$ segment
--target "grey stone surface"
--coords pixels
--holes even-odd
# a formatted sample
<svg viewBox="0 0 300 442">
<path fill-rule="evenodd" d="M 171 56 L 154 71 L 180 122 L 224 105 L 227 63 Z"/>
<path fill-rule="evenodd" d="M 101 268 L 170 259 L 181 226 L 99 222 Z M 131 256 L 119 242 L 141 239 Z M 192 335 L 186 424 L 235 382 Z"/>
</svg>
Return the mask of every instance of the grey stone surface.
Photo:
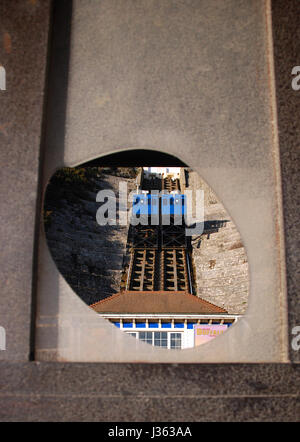
<svg viewBox="0 0 300 442">
<path fill-rule="evenodd" d="M 299 298 L 300 276 L 299 266 L 300 254 L 300 242 L 299 238 L 300 220 L 300 182 L 299 178 L 300 162 L 300 138 L 299 115 L 300 91 L 294 91 L 291 86 L 292 74 L 292 67 L 300 65 L 299 59 L 300 49 L 300 30 L 299 25 L 300 3 L 296 1 L 277 0 L 272 2 L 274 47 L 274 60 L 275 64 L 279 138 L 284 215 L 286 258 L 288 297 L 289 337 L 289 341 L 293 339 L 292 328 L 300 325 L 300 305 Z M 295 351 L 290 347 L 290 359 L 300 362 L 300 351 Z"/>
<path fill-rule="evenodd" d="M 300 377 L 300 364 L 163 364 L 131 364 L 51 363 L 45 362 L 17 363 L 2 363 L 0 364 L 2 380 L 0 394 L 2 395 L 11 393 L 11 385 L 10 378 L 14 379 L 14 392 L 19 395 L 32 394 L 55 395 L 60 396 L 67 393 L 71 396 L 78 396 L 83 393 L 88 396 L 106 397 L 111 395 L 120 396 L 171 396 L 204 396 L 236 397 L 240 395 L 251 396 L 292 396 L 296 397 L 299 393 Z"/>
<path fill-rule="evenodd" d="M 0 420 L 12 422 L 33 422 L 37 421 L 56 422 L 158 422 L 177 422 L 181 423 L 188 422 L 298 422 L 299 412 L 299 399 L 295 397 L 246 397 L 240 396 L 231 398 L 205 397 L 204 404 L 198 405 L 203 401 L 202 397 L 150 397 L 104 397 L 96 398 L 91 396 L 69 397 L 65 395 L 61 398 L 54 396 L 33 397 L 29 395 L 24 397 L 3 397 L 8 407 L 0 413 Z M 99 430 L 103 435 L 107 432 Z"/>
<path fill-rule="evenodd" d="M 3 380 L 0 391 L 1 403 L 7 405 L 0 408 L 0 419 L 12 421 L 154 421 L 180 422 L 193 421 L 299 421 L 299 387 L 300 383 L 299 365 L 268 364 L 264 365 L 196 365 L 184 364 L 179 366 L 159 364 L 148 365 L 134 364 L 73 364 L 25 363 L 0 365 Z M 15 381 L 13 392 L 10 383 L 12 377 Z"/>
<path fill-rule="evenodd" d="M 50 88 L 54 102 L 48 116 L 43 185 L 59 166 L 73 166 L 103 155 L 136 147 L 164 151 L 177 157 L 199 174 L 212 188 L 239 230 L 248 256 L 250 272 L 250 293 L 247 313 L 228 333 L 209 344 L 179 354 L 150 349 L 125 340 L 119 331 L 99 320 L 98 330 L 92 315 L 78 300 L 53 265 L 42 234 L 40 239 L 37 323 L 47 314 L 47 302 L 56 303 L 58 333 L 57 352 L 60 360 L 116 362 L 272 362 L 287 361 L 287 329 L 281 198 L 274 89 L 271 29 L 269 2 L 253 1 L 239 1 L 238 8 L 235 0 L 206 2 L 197 0 L 156 2 L 152 0 L 104 0 L 99 3 L 87 0 L 75 0 L 73 4 L 69 67 L 65 120 L 60 115 L 62 100 L 56 89 Z M 102 343 L 98 347 L 94 345 L 87 332 L 91 321 L 95 324 L 94 339 Z M 62 91 L 61 71 L 56 69 L 52 75 Z M 60 57 L 60 47 L 53 55 Z M 65 128 L 63 135 L 56 127 Z M 79 330 L 74 317 L 81 325 Z"/>
<path fill-rule="evenodd" d="M 0 315 L 0 325 L 6 329 L 6 351 L 0 352 L 0 359 L 27 360 L 30 352 L 31 308 L 33 284 L 33 264 L 36 214 L 41 134 L 45 80 L 50 1 L 36 2 L 18 0 L 14 1 L 4 0 L 0 6 L 0 63 L 6 68 L 6 91 L 0 91 L 0 162 L 1 166 L 0 183 L 1 216 L 0 231 L 1 242 L 0 257 L 1 274 L 0 279 L 1 292 Z"/>
<path fill-rule="evenodd" d="M 0 363 L 1 382 L 0 421 L 63 421 L 80 420 L 84 421 L 135 420 L 159 421 L 163 419 L 180 422 L 189 420 L 206 421 L 299 421 L 299 364 L 217 364 L 201 365 L 102 364 L 22 363 L 15 359 L 28 357 L 28 330 L 31 293 L 30 287 L 32 247 L 32 238 L 28 233 L 30 216 L 15 228 L 10 229 L 11 223 L 15 222 L 16 203 L 14 198 L 9 199 L 12 209 L 8 212 L 7 196 L 14 189 L 23 189 L 24 179 L 35 170 L 40 137 L 40 119 L 41 115 L 40 96 L 43 89 L 46 47 L 45 33 L 47 29 L 49 1 L 1 1 L 1 21 L 6 20 L 3 29 L 10 29 L 12 35 L 21 35 L 21 49 L 14 55 L 4 53 L 1 46 L 1 63 L 9 66 L 9 81 L 15 81 L 17 86 L 22 81 L 24 72 L 32 75 L 31 66 L 35 66 L 34 82 L 29 84 L 28 79 L 10 94 L 8 100 L 0 91 L 0 100 L 7 100 L 0 113 L 6 111 L 19 119 L 13 129 L 21 130 L 7 131 L 8 137 L 1 140 L 1 164 L 5 164 L 6 170 L 2 170 L 1 204 L 5 207 L 6 222 L 1 227 L 1 239 L 6 239 L 1 252 L 1 278 L 5 278 L 6 284 L 1 286 L 1 311 L 6 316 L 1 316 L 9 330 L 14 331 L 9 354 L 1 351 L 1 358 L 7 357 L 13 361 Z M 298 33 L 299 1 L 274 0 L 273 5 L 273 23 L 279 124 L 281 132 L 280 140 L 286 248 L 290 327 L 300 324 L 298 296 L 299 276 L 297 269 L 298 249 L 294 239 L 299 235 L 299 204 L 296 190 L 300 184 L 297 164 L 299 139 L 299 117 L 298 94 L 290 90 L 291 66 L 298 65 L 299 43 Z M 24 214 L 28 214 L 26 207 L 33 208 L 30 193 L 22 192 L 23 199 L 18 200 Z M 15 176 L 21 158 L 23 162 L 23 176 Z M 48 304 L 48 312 L 54 314 L 56 305 Z M 299 352 L 291 352 L 291 357 L 299 361 Z M 179 388 L 179 396 L 167 397 L 168 391 L 177 393 Z M 103 391 L 106 397 L 93 396 Z M 196 398 L 190 398 L 196 388 Z M 36 16 L 32 11 L 36 11 L 36 4 L 39 12 Z M 199 402 L 208 404 L 199 408 Z M 118 396 L 113 396 L 116 387 Z M 139 394 L 144 395 L 142 399 L 137 398 Z M 120 408 L 120 398 L 124 406 Z"/>
</svg>

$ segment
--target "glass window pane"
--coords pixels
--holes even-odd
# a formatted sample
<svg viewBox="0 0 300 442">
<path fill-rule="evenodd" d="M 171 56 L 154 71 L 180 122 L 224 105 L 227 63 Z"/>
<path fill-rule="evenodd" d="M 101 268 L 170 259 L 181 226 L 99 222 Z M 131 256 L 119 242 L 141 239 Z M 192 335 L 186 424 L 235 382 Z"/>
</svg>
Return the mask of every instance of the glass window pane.
<svg viewBox="0 0 300 442">
<path fill-rule="evenodd" d="M 167 333 L 165 332 L 154 332 L 154 345 L 156 346 L 163 347 L 167 348 Z"/>
<path fill-rule="evenodd" d="M 181 349 L 181 334 L 179 333 L 171 333 L 170 346 L 171 349 Z"/>
<path fill-rule="evenodd" d="M 152 344 L 152 332 L 139 332 L 139 339 L 142 341 L 147 343 Z"/>
</svg>

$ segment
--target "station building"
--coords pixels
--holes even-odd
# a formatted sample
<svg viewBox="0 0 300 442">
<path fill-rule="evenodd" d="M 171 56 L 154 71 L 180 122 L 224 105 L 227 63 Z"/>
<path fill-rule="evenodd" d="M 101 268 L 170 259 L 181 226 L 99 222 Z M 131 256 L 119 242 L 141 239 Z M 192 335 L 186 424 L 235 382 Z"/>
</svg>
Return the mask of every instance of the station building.
<svg viewBox="0 0 300 442">
<path fill-rule="evenodd" d="M 186 292 L 162 291 L 151 292 L 147 291 L 123 291 L 89 306 L 103 318 L 107 319 L 121 330 L 140 340 L 155 346 L 171 349 L 180 349 L 191 348 L 201 343 L 197 337 L 200 333 L 204 338 L 203 343 L 208 339 L 215 338 L 219 333 L 223 332 L 239 319 L 239 315 L 231 315 L 224 309 Z"/>
<path fill-rule="evenodd" d="M 160 178 L 165 178 L 168 176 L 172 177 L 172 179 L 179 179 L 180 177 L 180 173 L 181 167 L 143 167 L 143 170 L 145 178 L 150 178 L 148 177 L 154 176 Z"/>
</svg>

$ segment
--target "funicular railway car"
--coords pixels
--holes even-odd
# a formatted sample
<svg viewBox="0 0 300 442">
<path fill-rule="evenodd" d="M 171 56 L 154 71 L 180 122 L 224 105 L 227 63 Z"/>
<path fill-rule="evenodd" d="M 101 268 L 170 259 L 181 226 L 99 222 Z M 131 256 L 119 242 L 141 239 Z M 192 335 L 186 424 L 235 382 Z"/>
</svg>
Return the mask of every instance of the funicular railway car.
<svg viewBox="0 0 300 442">
<path fill-rule="evenodd" d="M 149 194 L 142 193 L 144 194 L 139 194 L 133 195 L 133 206 L 132 208 L 133 214 L 138 215 L 149 215 L 147 216 L 155 215 L 159 215 L 159 195 L 157 194 Z"/>
<path fill-rule="evenodd" d="M 162 215 L 180 215 L 184 216 L 186 212 L 186 196 L 182 194 L 173 193 L 171 194 L 163 194 L 161 198 L 161 211 Z"/>
<path fill-rule="evenodd" d="M 142 194 L 137 194 L 133 196 L 133 214 L 138 215 L 159 215 L 159 211 L 161 208 L 161 213 L 164 217 L 164 215 L 172 215 L 170 216 L 179 215 L 184 216 L 186 212 L 186 196 L 182 194 L 165 194 L 161 195 L 161 197 L 157 194 L 150 193 L 146 194 L 144 193 Z"/>
</svg>

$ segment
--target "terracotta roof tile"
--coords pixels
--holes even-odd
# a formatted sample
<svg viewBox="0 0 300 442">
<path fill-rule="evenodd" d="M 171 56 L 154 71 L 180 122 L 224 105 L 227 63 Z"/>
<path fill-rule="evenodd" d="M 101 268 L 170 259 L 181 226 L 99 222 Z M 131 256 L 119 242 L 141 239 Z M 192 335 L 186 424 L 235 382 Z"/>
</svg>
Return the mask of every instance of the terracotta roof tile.
<svg viewBox="0 0 300 442">
<path fill-rule="evenodd" d="M 206 314 L 227 313 L 226 310 L 200 298 L 185 292 L 173 292 L 169 291 L 165 292 L 146 292 L 129 291 L 125 292 L 120 292 L 110 297 L 89 306 L 99 313 L 106 313 L 135 314 L 140 313 L 149 314 L 153 313 L 170 314 L 180 313 L 191 314 Z"/>
</svg>

